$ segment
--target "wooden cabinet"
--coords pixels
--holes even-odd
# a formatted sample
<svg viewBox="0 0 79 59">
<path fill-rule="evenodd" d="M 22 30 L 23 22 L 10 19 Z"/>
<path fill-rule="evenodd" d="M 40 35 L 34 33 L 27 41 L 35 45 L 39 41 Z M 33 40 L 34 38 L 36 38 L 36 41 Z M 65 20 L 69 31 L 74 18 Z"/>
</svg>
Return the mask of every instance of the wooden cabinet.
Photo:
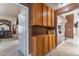
<svg viewBox="0 0 79 59">
<path fill-rule="evenodd" d="M 37 37 L 39 38 L 32 38 L 32 55 L 35 56 L 40 56 L 44 55 L 43 50 L 44 49 L 43 46 L 43 38 L 41 37 Z"/>
<path fill-rule="evenodd" d="M 52 21 L 51 26 L 54 27 L 54 10 L 52 10 L 52 18 L 51 23 Z"/>
<path fill-rule="evenodd" d="M 32 15 L 31 13 L 31 25 L 46 26 L 49 27 L 54 27 L 54 10 L 47 6 L 47 5 L 40 3 L 35 3 L 37 4 L 32 4 L 31 11 Z"/>
<path fill-rule="evenodd" d="M 49 8 L 48 9 L 48 26 L 51 26 L 52 14 L 51 12 L 53 11 Z"/>
<path fill-rule="evenodd" d="M 56 46 L 56 40 L 55 36 L 52 36 L 53 42 L 52 40 L 53 46 L 54 49 Z"/>
<path fill-rule="evenodd" d="M 49 45 L 48 39 L 49 41 L 48 37 L 49 36 L 45 37 L 44 38 L 44 55 L 48 53 L 48 43 Z"/>
<path fill-rule="evenodd" d="M 47 26 L 47 21 L 48 19 L 47 20 L 48 13 L 48 9 L 46 5 L 44 3 L 43 5 L 43 26 Z"/>
<path fill-rule="evenodd" d="M 40 35 L 39 37 L 39 35 L 36 37 L 32 37 L 32 55 L 35 56 L 40 56 L 45 55 L 54 48 L 56 47 L 56 40 L 54 35 Z"/>
<path fill-rule="evenodd" d="M 53 27 L 54 27 L 54 10 L 50 8 L 48 8 L 48 26 Z"/>
<path fill-rule="evenodd" d="M 56 47 L 56 41 L 55 36 L 49 36 L 49 51 L 50 51 L 54 48 Z"/>
<path fill-rule="evenodd" d="M 42 4 L 40 3 L 38 4 L 37 2 L 35 9 L 36 7 L 35 13 L 36 11 L 36 25 L 42 25 Z"/>
<path fill-rule="evenodd" d="M 49 36 L 49 51 L 52 50 L 53 46 L 53 40 L 52 36 Z"/>
<path fill-rule="evenodd" d="M 37 4 L 32 4 L 31 7 L 31 25 L 42 25 L 42 8 L 43 10 L 42 5 L 41 3 L 35 3 Z"/>
</svg>

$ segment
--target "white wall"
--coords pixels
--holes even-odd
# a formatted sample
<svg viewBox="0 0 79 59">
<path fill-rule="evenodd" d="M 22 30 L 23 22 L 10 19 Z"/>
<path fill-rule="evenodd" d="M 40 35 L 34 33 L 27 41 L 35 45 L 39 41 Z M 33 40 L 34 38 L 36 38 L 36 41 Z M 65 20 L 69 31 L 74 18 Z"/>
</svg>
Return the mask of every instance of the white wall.
<svg viewBox="0 0 79 59">
<path fill-rule="evenodd" d="M 58 45 L 65 40 L 65 34 L 64 36 L 65 30 L 65 24 L 64 17 L 61 15 L 60 14 L 57 18 L 57 45 Z M 61 25 L 61 29 L 58 29 L 58 25 Z M 61 30 L 61 34 L 60 35 L 59 30 Z"/>
</svg>

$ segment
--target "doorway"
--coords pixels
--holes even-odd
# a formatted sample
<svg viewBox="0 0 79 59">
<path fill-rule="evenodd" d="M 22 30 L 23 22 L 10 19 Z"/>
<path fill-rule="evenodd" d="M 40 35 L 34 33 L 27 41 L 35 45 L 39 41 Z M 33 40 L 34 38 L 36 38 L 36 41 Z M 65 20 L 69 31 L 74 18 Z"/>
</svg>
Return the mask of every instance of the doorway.
<svg viewBox="0 0 79 59">
<path fill-rule="evenodd" d="M 9 4 L 11 3 L 0 3 L 0 8 L 1 6 L 0 13 L 0 56 L 23 56 L 28 55 L 29 50 L 28 52 L 29 48 L 28 50 L 28 37 L 29 39 L 28 34 L 29 34 L 28 31 L 29 33 L 28 28 L 28 7 L 24 6 L 20 4 L 13 3 Z"/>
</svg>

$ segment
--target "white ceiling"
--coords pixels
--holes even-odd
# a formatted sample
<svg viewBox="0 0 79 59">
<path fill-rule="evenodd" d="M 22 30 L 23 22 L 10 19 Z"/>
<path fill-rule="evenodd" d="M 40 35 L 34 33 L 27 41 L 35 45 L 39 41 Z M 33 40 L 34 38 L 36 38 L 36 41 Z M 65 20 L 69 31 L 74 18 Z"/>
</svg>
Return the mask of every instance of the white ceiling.
<svg viewBox="0 0 79 59">
<path fill-rule="evenodd" d="M 17 16 L 18 14 L 18 8 L 16 4 L 14 3 L 0 3 L 0 16 Z"/>
<path fill-rule="evenodd" d="M 62 7 L 67 5 L 68 4 L 70 3 L 46 3 L 46 4 L 55 10 L 56 10 Z"/>
<path fill-rule="evenodd" d="M 0 16 L 17 16 L 18 14 L 18 6 L 14 3 L 0 3 Z M 61 3 L 45 3 L 52 8 L 54 8 L 56 10 L 68 4 L 68 3 L 63 4 Z"/>
</svg>

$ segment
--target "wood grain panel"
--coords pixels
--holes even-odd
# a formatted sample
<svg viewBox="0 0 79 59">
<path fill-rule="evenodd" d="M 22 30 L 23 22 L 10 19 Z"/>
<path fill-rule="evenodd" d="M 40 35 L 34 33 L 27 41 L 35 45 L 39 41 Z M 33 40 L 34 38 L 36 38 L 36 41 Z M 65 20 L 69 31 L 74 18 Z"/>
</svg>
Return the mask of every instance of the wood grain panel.
<svg viewBox="0 0 79 59">
<path fill-rule="evenodd" d="M 44 37 L 44 55 L 48 53 L 48 39 L 49 41 L 48 37 Z"/>
<path fill-rule="evenodd" d="M 43 26 L 47 26 L 47 19 L 48 9 L 46 5 L 44 3 L 43 6 Z"/>
<path fill-rule="evenodd" d="M 43 46 L 44 46 L 43 43 L 43 37 L 39 37 L 37 38 L 32 38 L 32 45 L 33 43 L 32 51 L 32 55 L 35 56 L 40 56 L 44 55 L 43 50 L 44 49 Z"/>
<path fill-rule="evenodd" d="M 51 23 L 52 25 L 50 26 L 54 27 L 54 22 L 55 24 L 54 17 L 54 10 L 52 10 L 52 19 Z"/>
<path fill-rule="evenodd" d="M 53 48 L 57 47 L 56 46 L 56 40 L 55 36 L 52 36 L 53 40 L 52 39 L 53 43 Z"/>
<path fill-rule="evenodd" d="M 35 9 L 36 13 L 36 25 L 42 25 L 42 21 L 43 23 L 42 18 L 42 14 L 43 16 L 42 11 L 42 4 L 41 3 L 37 3 L 36 6 L 36 11 Z"/>
<path fill-rule="evenodd" d="M 57 15 L 58 15 L 68 12 L 77 8 L 79 8 L 79 7 L 78 3 L 73 3 L 69 4 L 55 11 Z"/>
<path fill-rule="evenodd" d="M 51 11 L 52 11 L 49 7 L 48 9 L 48 26 L 51 26 L 51 21 L 52 17 L 51 13 L 52 15 Z"/>
<path fill-rule="evenodd" d="M 52 36 L 49 36 L 49 50 L 52 50 L 52 44 L 53 46 L 52 41 Z"/>
</svg>

